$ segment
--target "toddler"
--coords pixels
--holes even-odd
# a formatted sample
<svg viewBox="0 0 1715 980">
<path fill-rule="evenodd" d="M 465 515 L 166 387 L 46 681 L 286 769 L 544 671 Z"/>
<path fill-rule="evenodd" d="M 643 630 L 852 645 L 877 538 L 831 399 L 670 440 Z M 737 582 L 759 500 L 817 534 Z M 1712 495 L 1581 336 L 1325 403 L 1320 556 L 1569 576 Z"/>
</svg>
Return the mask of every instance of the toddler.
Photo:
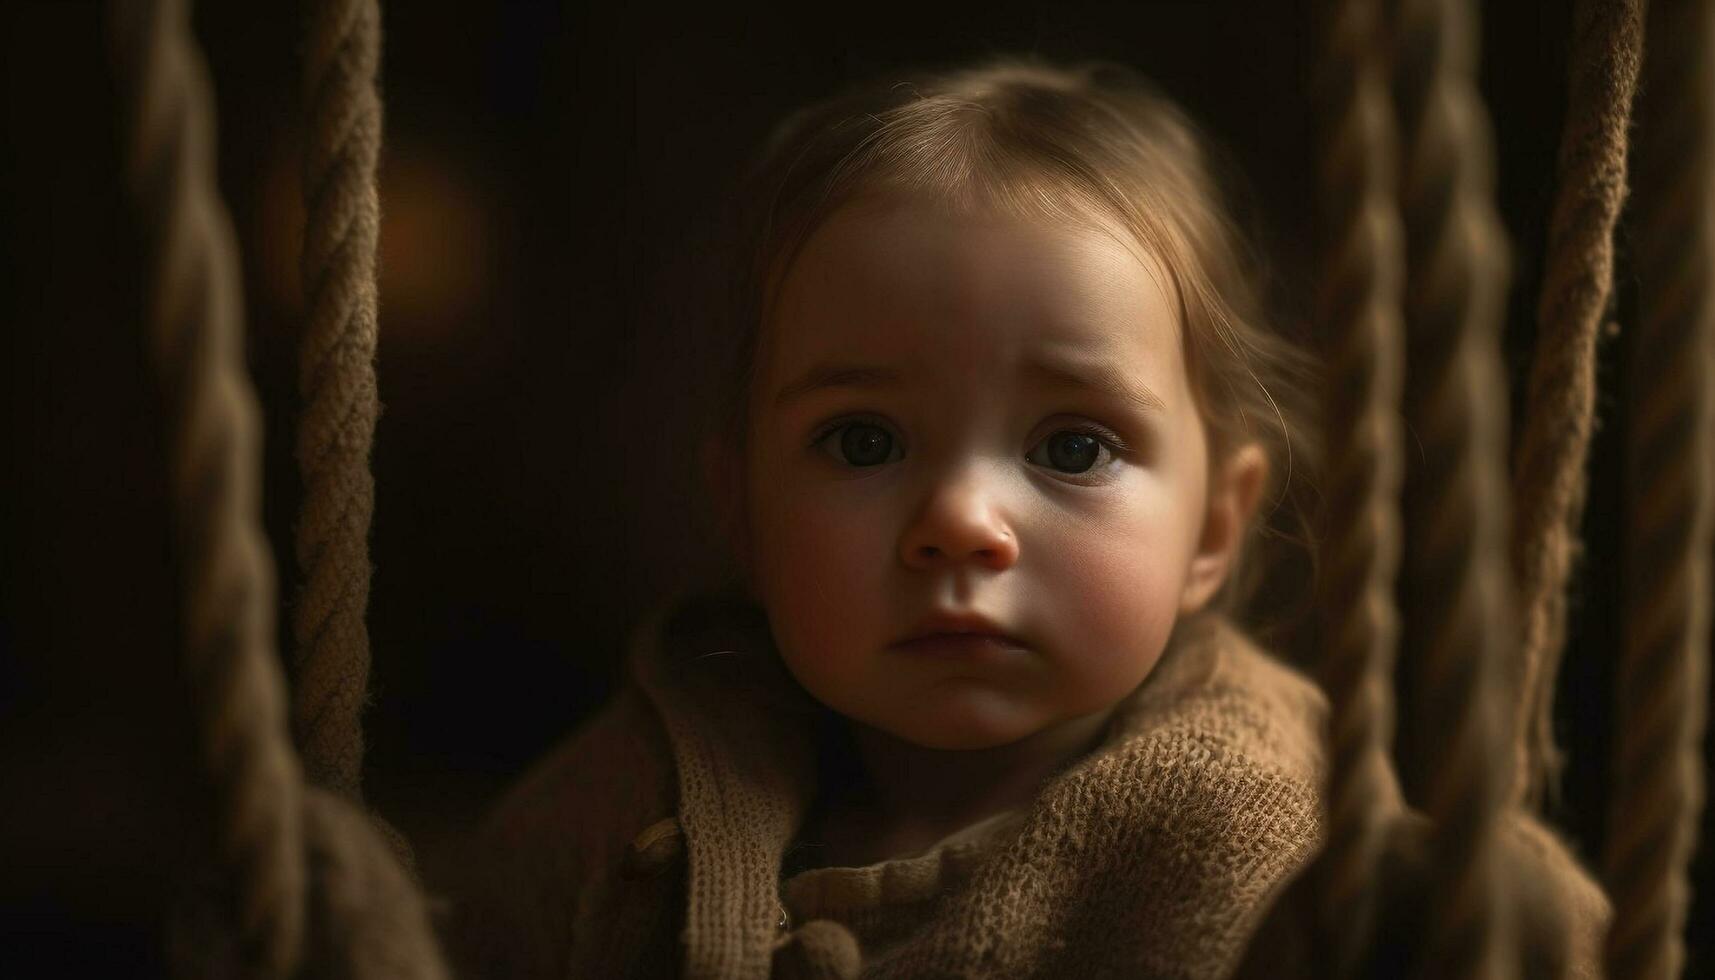
<svg viewBox="0 0 1715 980">
<path fill-rule="evenodd" d="M 1260 270 L 1225 211 L 1204 143 L 1177 109 L 1125 69 L 1004 59 L 906 82 L 889 78 L 794 115 L 775 136 L 748 178 L 730 308 L 710 318 L 731 340 L 730 387 L 705 448 L 705 467 L 739 570 L 730 587 L 665 603 L 636 631 L 623 690 L 509 794 L 491 819 L 453 938 L 473 975 L 608 977 L 1219 977 L 1231 971 L 1274 892 L 1313 854 L 1320 830 L 1322 696 L 1311 682 L 1259 650 L 1235 624 L 1269 559 L 1267 528 L 1293 516 L 1291 488 L 1313 463 L 1306 364 L 1263 313 Z"/>
</svg>

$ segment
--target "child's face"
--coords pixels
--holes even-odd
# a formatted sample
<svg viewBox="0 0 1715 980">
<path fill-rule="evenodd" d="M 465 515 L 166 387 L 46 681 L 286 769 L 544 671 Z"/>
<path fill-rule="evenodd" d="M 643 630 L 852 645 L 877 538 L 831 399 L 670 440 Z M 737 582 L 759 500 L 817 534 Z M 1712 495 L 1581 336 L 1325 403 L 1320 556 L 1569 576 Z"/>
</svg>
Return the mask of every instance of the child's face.
<svg viewBox="0 0 1715 980">
<path fill-rule="evenodd" d="M 1108 709 L 1155 667 L 1177 616 L 1204 603 L 1218 586 L 1255 493 L 1246 483 L 1233 493 L 1221 468 L 1210 475 L 1209 450 L 1188 380 L 1176 312 L 1155 267 L 1120 229 L 993 216 L 954 217 L 925 207 L 878 203 L 841 209 L 816 231 L 781 286 L 776 317 L 763 336 L 751 404 L 745 506 L 751 574 L 787 666 L 811 695 L 846 716 L 928 748 L 975 749 L 1008 744 L 1056 724 Z M 975 612 L 1021 640 L 1022 646 L 977 659 L 936 658 L 895 648 L 932 611 Z M 780 399 L 780 392 L 831 366 L 875 368 L 874 378 L 832 384 Z M 1081 388 L 1032 369 L 1039 362 L 1092 381 Z"/>
</svg>

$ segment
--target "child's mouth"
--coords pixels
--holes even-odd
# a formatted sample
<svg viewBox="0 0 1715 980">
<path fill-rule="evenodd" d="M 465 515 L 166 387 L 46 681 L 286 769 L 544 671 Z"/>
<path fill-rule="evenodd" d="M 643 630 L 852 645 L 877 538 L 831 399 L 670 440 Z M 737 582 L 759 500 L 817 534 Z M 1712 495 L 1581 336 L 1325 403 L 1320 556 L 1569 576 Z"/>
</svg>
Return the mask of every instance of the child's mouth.
<svg viewBox="0 0 1715 980">
<path fill-rule="evenodd" d="M 1023 651 L 1023 646 L 1002 636 L 979 633 L 936 633 L 893 645 L 894 649 L 911 655 L 945 659 L 980 661 L 999 661 Z"/>
</svg>

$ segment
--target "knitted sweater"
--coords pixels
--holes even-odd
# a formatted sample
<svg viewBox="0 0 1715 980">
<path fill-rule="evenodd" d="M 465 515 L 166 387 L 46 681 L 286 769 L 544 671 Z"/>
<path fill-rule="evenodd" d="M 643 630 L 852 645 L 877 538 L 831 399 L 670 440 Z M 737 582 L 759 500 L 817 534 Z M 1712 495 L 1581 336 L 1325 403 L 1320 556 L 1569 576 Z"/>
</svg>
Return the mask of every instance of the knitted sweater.
<svg viewBox="0 0 1715 980">
<path fill-rule="evenodd" d="M 509 977 L 866 978 L 981 977 L 1227 977 L 1274 895 L 1312 855 L 1320 837 L 1324 699 L 1312 682 L 1260 651 L 1232 626 L 1214 619 L 1180 630 L 1152 674 L 1119 704 L 1099 747 L 1049 778 L 1029 806 L 988 817 L 923 851 L 861 868 L 795 868 L 789 856 L 816 842 L 796 840 L 818 792 L 818 720 L 827 714 L 784 670 L 759 611 L 715 600 L 662 606 L 637 629 L 627 661 L 628 680 L 609 704 L 526 776 L 492 814 L 455 906 L 449 945 L 468 975 Z"/>
</svg>

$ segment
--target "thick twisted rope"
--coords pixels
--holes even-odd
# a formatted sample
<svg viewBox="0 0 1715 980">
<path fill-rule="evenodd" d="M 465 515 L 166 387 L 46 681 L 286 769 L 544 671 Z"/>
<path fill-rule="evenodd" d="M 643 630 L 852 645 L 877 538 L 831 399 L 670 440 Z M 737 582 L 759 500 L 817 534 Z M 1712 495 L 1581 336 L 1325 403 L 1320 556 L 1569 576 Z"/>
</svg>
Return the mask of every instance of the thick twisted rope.
<svg viewBox="0 0 1715 980">
<path fill-rule="evenodd" d="M 1322 124 L 1319 187 L 1328 241 L 1318 305 L 1335 383 L 1327 386 L 1328 443 L 1334 466 L 1327 482 L 1322 609 L 1326 625 L 1321 678 L 1330 698 L 1331 757 L 1327 841 L 1318 863 L 1321 934 L 1331 940 L 1335 975 L 1350 976 L 1368 948 L 1379 912 L 1377 867 L 1386 838 L 1388 816 L 1380 804 L 1392 786 L 1390 754 L 1394 725 L 1393 669 L 1399 624 L 1393 594 L 1400 550 L 1399 489 L 1403 465 L 1399 413 L 1404 364 L 1401 298 L 1404 257 L 1394 177 L 1397 152 L 1385 68 L 1379 57 L 1381 36 L 1377 0 L 1337 0 L 1329 5 L 1317 101 Z"/>
<path fill-rule="evenodd" d="M 304 579 L 294 612 L 295 658 L 295 723 L 308 774 L 316 783 L 360 800 L 363 748 L 361 713 L 366 697 L 370 652 L 365 620 L 371 573 L 367 539 L 373 507 L 373 483 L 369 462 L 378 407 L 374 361 L 377 339 L 375 260 L 379 215 L 375 173 L 381 138 L 381 106 L 376 84 L 380 45 L 380 15 L 377 0 L 324 0 L 312 11 L 304 61 L 308 120 L 303 181 L 307 219 L 302 264 L 308 311 L 300 362 L 300 392 L 304 401 L 296 448 L 305 493 L 296 538 L 297 560 Z"/>
<path fill-rule="evenodd" d="M 1550 222 L 1546 269 L 1537 311 L 1539 328 L 1529 386 L 1527 417 L 1514 463 L 1512 561 L 1518 584 L 1522 615 L 1515 742 L 1516 798 L 1535 804 L 1546 785 L 1554 785 L 1563 763 L 1554 745 L 1552 723 L 1554 679 L 1564 640 L 1566 586 L 1575 558 L 1586 480 L 1585 468 L 1594 423 L 1598 330 L 1611 293 L 1614 260 L 1613 229 L 1626 194 L 1626 148 L 1642 43 L 1642 0 L 1581 0 L 1575 6 L 1569 55 L 1568 109 L 1559 152 L 1559 187 Z"/>
<path fill-rule="evenodd" d="M 307 856 L 313 877 L 312 942 L 306 951 L 305 975 L 309 977 L 341 977 L 353 980 L 446 980 L 449 973 L 432 929 L 424 897 L 396 857 L 396 845 L 384 837 L 387 828 L 340 796 L 312 787 L 306 793 L 306 823 L 312 845 Z"/>
<path fill-rule="evenodd" d="M 1701 751 L 1709 691 L 1711 552 L 1715 507 L 1715 285 L 1715 5 L 1707 0 L 1654 0 L 1650 14 L 1643 119 L 1636 159 L 1640 319 L 1632 349 L 1628 483 L 1627 630 L 1618 672 L 1619 698 L 1603 879 L 1616 909 L 1606 945 L 1607 972 L 1615 980 L 1678 978 L 1686 960 L 1683 937 L 1690 901 L 1689 867 L 1704 799 Z"/>
<path fill-rule="evenodd" d="M 306 787 L 287 733 L 285 687 L 274 645 L 274 584 L 268 545 L 260 527 L 259 410 L 243 365 L 242 305 L 231 221 L 215 189 L 212 100 L 205 66 L 192 38 L 184 0 L 116 0 L 111 14 L 121 88 L 136 95 L 128 119 L 126 171 L 157 264 L 150 291 L 150 335 L 162 391 L 172 402 L 171 470 L 182 559 L 185 670 L 196 706 L 205 765 L 216 792 L 219 848 L 237 900 L 236 924 L 223 915 L 196 920 L 221 933 L 194 943 L 198 968 L 210 974 L 285 978 L 299 974 L 373 980 L 444 980 L 446 973 L 422 898 L 369 818 L 334 795 Z M 224 931 L 236 925 L 238 947 L 225 941 Z"/>
<path fill-rule="evenodd" d="M 181 561 L 184 671 L 191 685 L 206 768 L 218 796 L 220 852 L 238 888 L 238 929 L 262 976 L 290 976 L 299 961 L 305 926 L 306 881 L 301 773 L 288 738 L 284 686 L 274 644 L 275 585 L 259 517 L 260 415 L 243 364 L 242 304 L 231 221 L 215 190 L 213 116 L 207 70 L 192 38 L 184 0 L 117 2 L 112 9 L 123 91 L 134 96 L 126 161 L 132 192 L 141 208 L 156 264 L 150 290 L 150 336 L 162 392 L 172 402 L 171 467 Z"/>
<path fill-rule="evenodd" d="M 1406 567 L 1410 590 L 1406 656 L 1414 666 L 1411 722 L 1424 756 L 1413 774 L 1435 828 L 1436 876 L 1424 969 L 1439 977 L 1506 977 L 1516 968 L 1495 863 L 1497 816 L 1505 792 L 1508 726 L 1495 673 L 1515 651 L 1510 574 L 1506 563 L 1505 388 L 1499 345 L 1509 253 L 1493 202 L 1493 153 L 1486 115 L 1476 90 L 1476 25 L 1470 0 L 1401 0 L 1396 4 L 1394 89 L 1401 123 L 1401 197 L 1407 241 L 1408 416 L 1422 444 L 1422 465 L 1408 485 Z"/>
</svg>

